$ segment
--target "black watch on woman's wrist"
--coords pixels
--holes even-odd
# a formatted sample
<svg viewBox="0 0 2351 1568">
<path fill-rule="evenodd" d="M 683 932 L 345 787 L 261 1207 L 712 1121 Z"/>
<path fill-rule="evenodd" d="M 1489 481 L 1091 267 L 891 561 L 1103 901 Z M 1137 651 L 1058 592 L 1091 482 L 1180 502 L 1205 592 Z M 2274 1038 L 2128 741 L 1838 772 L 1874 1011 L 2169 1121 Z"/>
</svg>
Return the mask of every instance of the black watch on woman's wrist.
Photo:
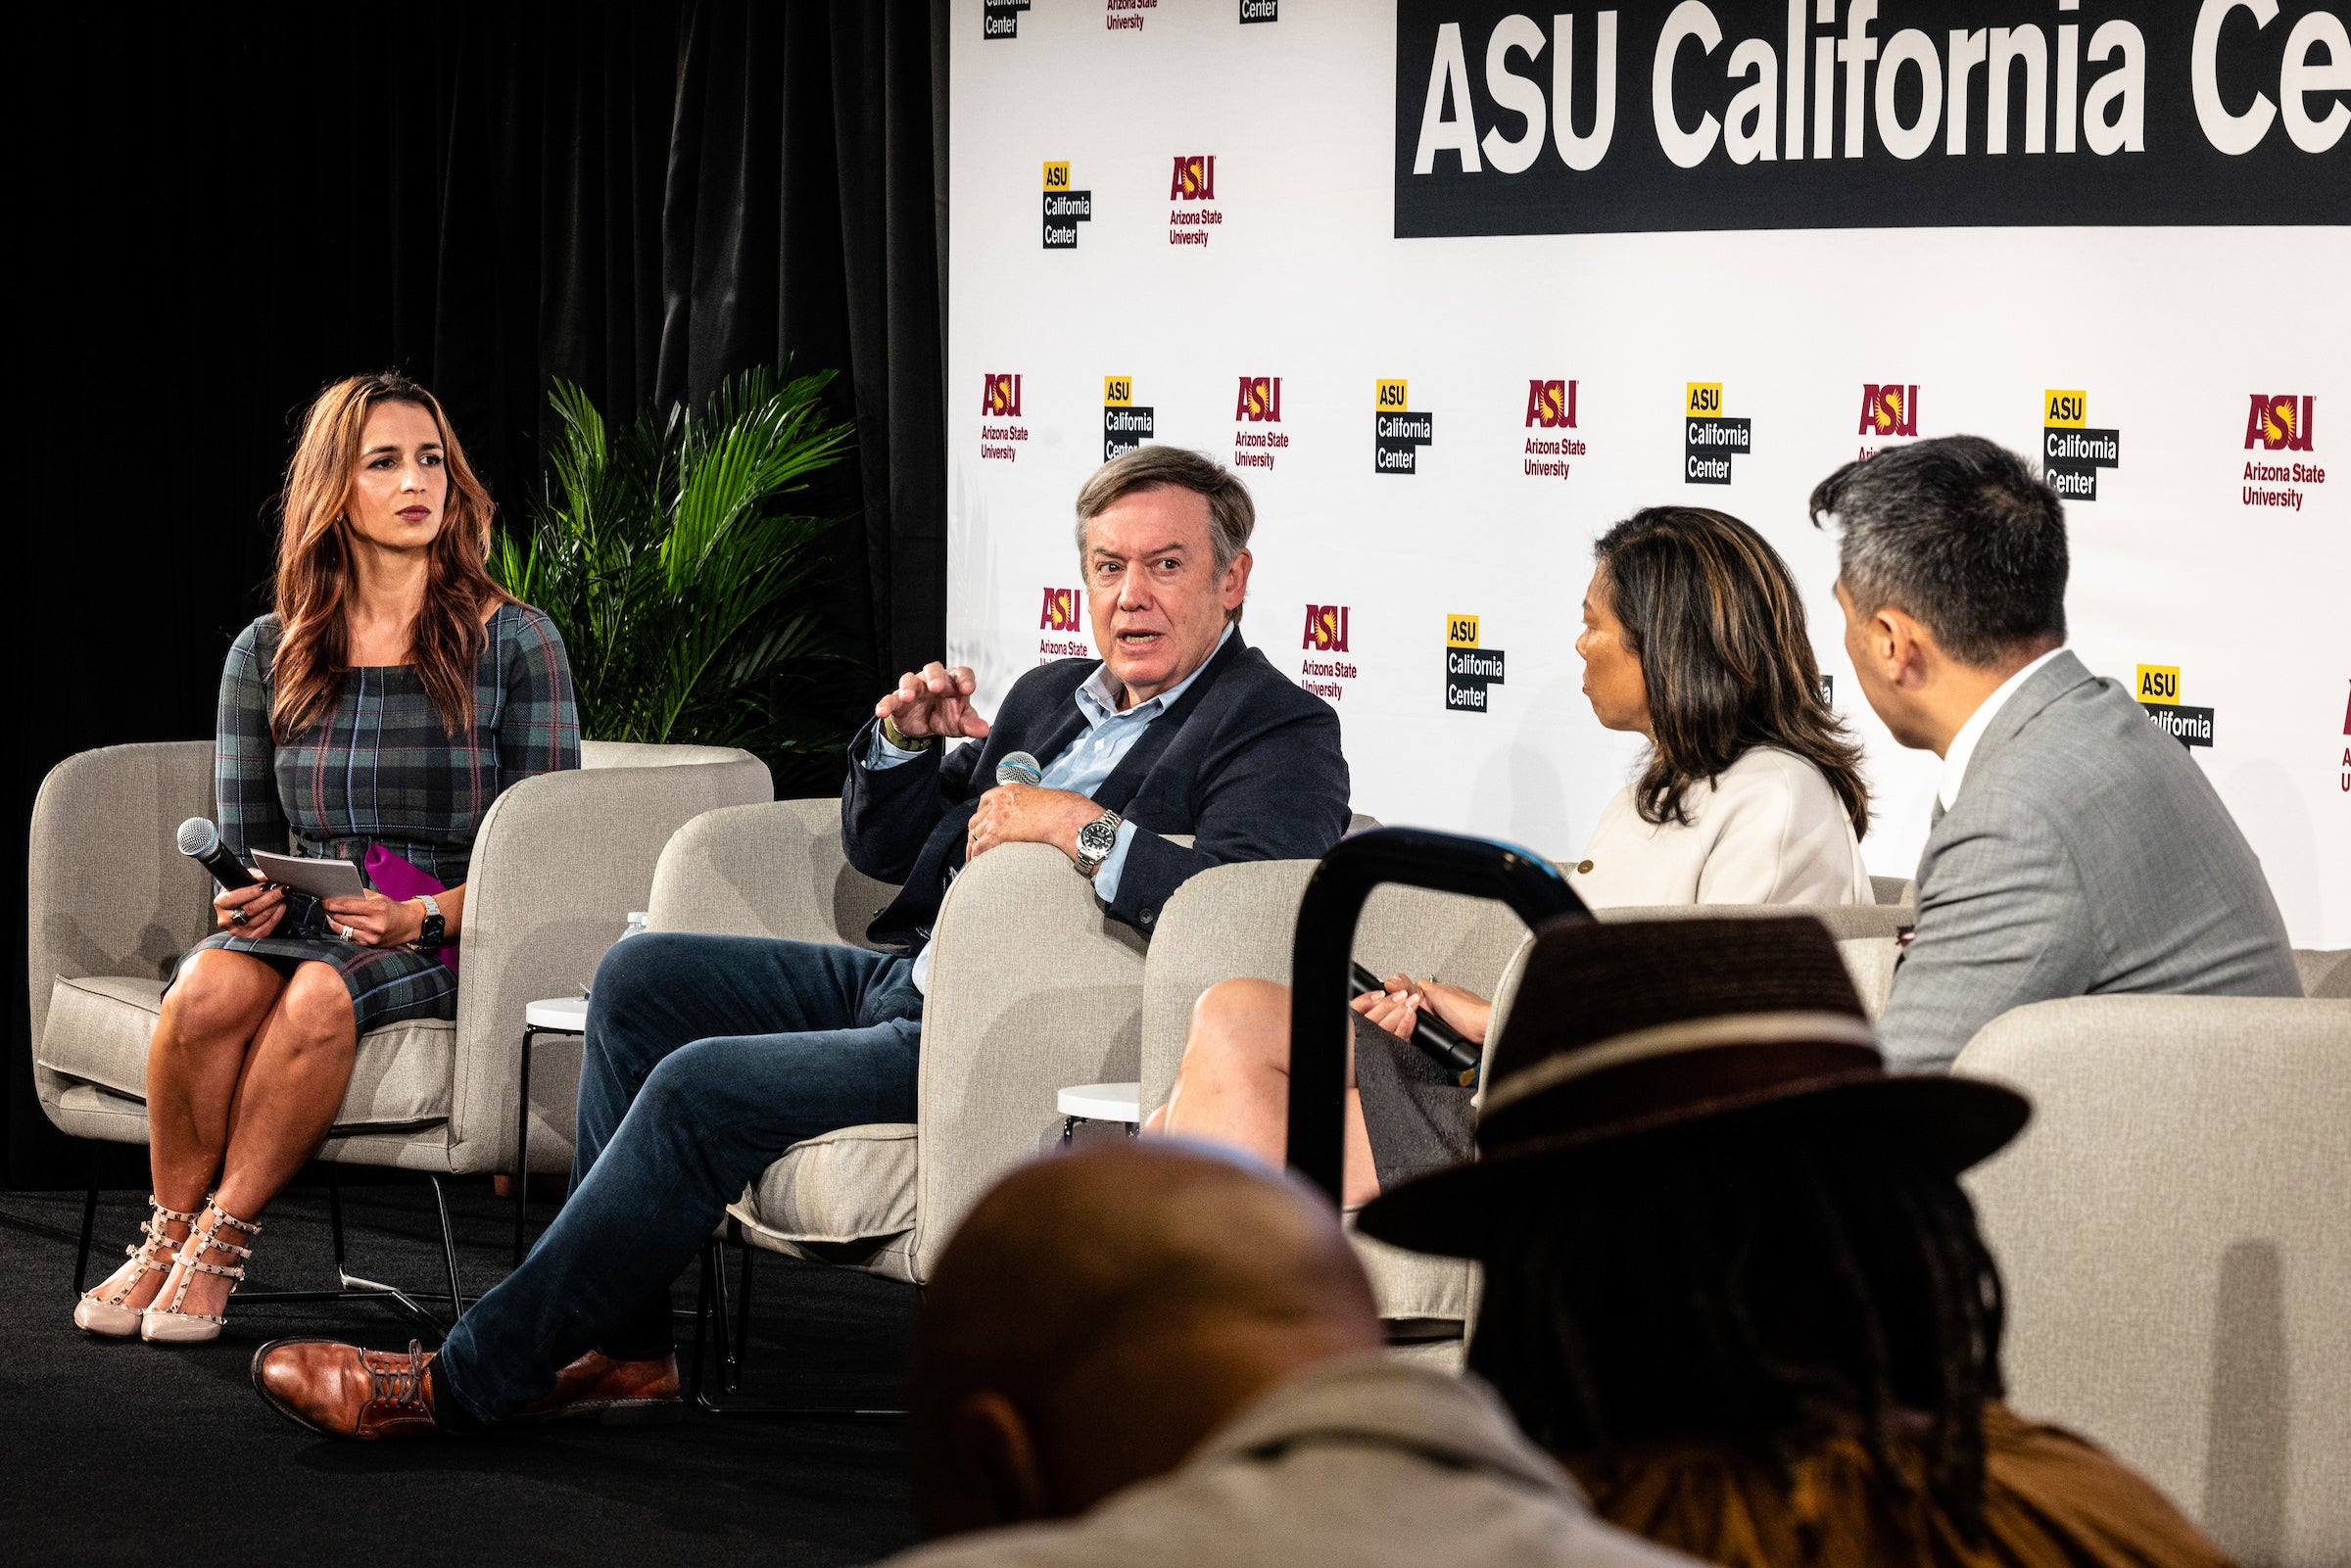
<svg viewBox="0 0 2351 1568">
<path fill-rule="evenodd" d="M 419 935 L 413 945 L 423 949 L 437 949 L 445 945 L 445 919 L 435 899 L 429 895 L 420 895 L 416 901 L 422 905 L 425 912 Z"/>
</svg>

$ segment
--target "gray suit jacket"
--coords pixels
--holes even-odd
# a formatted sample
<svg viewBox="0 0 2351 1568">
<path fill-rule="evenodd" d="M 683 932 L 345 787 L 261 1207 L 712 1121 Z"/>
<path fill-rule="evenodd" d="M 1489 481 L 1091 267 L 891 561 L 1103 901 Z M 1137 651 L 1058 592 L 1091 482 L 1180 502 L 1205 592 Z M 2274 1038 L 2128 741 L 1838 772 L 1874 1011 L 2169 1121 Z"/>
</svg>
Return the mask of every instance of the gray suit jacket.
<svg viewBox="0 0 2351 1568">
<path fill-rule="evenodd" d="M 2197 764 L 2113 681 L 2092 677 L 2069 650 L 2044 665 L 2011 694 L 1971 756 L 1955 807 L 1938 814 L 1916 873 L 1916 936 L 1897 964 L 1881 1030 L 1894 1070 L 1943 1070 L 1983 1025 L 2011 1008 L 2049 999 L 2103 992 L 2293 997 L 2302 994 L 2284 927 L 2256 858 Z"/>
</svg>

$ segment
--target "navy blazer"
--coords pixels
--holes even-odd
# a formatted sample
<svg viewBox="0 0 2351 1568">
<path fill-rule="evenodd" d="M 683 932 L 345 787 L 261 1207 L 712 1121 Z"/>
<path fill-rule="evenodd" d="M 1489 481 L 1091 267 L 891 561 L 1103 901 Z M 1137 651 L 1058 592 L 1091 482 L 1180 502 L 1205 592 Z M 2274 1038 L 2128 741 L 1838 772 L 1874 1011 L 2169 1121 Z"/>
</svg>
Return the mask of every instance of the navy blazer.
<svg viewBox="0 0 2351 1568">
<path fill-rule="evenodd" d="M 1350 825 L 1350 785 L 1337 716 L 1328 703 L 1286 679 L 1235 635 L 1211 660 L 1180 699 L 1149 724 L 1092 798 L 1137 826 L 1108 915 L 1148 934 L 1166 902 L 1185 879 L 1216 865 L 1254 860 L 1320 858 Z M 904 947 L 927 940 L 952 873 L 963 864 L 970 819 L 1002 755 L 1022 749 L 1048 766 L 1086 727 L 1075 694 L 1099 666 L 1099 660 L 1064 659 L 1036 667 L 1015 683 L 984 740 L 940 748 L 885 770 L 865 766 L 876 724 L 869 722 L 852 741 L 842 803 L 842 842 L 847 861 L 868 876 L 904 886 L 868 928 L 870 941 Z M 1162 834 L 1192 834 L 1191 847 L 1175 844 Z"/>
</svg>

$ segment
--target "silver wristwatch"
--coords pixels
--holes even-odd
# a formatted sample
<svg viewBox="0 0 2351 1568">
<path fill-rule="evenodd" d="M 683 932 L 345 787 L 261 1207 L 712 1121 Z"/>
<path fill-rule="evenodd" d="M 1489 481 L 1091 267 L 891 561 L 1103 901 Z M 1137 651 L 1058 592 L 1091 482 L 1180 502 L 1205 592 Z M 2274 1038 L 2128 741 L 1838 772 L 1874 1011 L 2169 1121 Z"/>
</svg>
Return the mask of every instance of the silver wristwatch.
<svg viewBox="0 0 2351 1568">
<path fill-rule="evenodd" d="M 1106 811 L 1103 815 L 1082 827 L 1077 836 L 1076 866 L 1080 873 L 1090 879 L 1116 847 L 1119 830 L 1123 820 L 1116 812 Z"/>
</svg>

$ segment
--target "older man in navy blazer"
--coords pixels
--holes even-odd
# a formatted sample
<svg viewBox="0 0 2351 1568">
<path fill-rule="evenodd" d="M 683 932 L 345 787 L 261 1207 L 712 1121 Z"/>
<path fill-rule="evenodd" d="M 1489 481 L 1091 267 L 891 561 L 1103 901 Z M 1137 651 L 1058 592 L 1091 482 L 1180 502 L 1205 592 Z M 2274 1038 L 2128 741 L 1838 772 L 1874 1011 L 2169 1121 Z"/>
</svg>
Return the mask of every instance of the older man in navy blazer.
<svg viewBox="0 0 2351 1568">
<path fill-rule="evenodd" d="M 266 1402 L 313 1432 L 359 1439 L 430 1435 L 520 1421 L 655 1413 L 679 1400 L 668 1293 L 729 1203 L 791 1145 L 845 1125 L 912 1120 L 929 936 L 950 881 L 970 860 L 1009 841 L 1058 847 L 1113 918 L 1147 933 L 1179 884 L 1210 866 L 1245 860 L 1320 857 L 1348 827 L 1349 784 L 1336 715 L 1239 639 L 1255 514 L 1243 485 L 1211 459 L 1173 448 L 1145 447 L 1103 465 L 1078 498 L 1078 541 L 1099 660 L 1062 659 L 1023 675 L 991 723 L 975 709 L 973 672 L 936 664 L 903 676 L 851 744 L 841 831 L 849 862 L 903 888 L 868 931 L 892 952 L 757 938 L 653 933 L 617 945 L 599 968 L 587 1020 L 572 1197 L 522 1265 L 460 1319 L 439 1353 L 380 1353 L 321 1340 L 278 1341 L 256 1354 L 253 1381 Z M 997 761 L 1018 749 L 1041 763 L 1038 783 L 993 784 Z"/>
</svg>

